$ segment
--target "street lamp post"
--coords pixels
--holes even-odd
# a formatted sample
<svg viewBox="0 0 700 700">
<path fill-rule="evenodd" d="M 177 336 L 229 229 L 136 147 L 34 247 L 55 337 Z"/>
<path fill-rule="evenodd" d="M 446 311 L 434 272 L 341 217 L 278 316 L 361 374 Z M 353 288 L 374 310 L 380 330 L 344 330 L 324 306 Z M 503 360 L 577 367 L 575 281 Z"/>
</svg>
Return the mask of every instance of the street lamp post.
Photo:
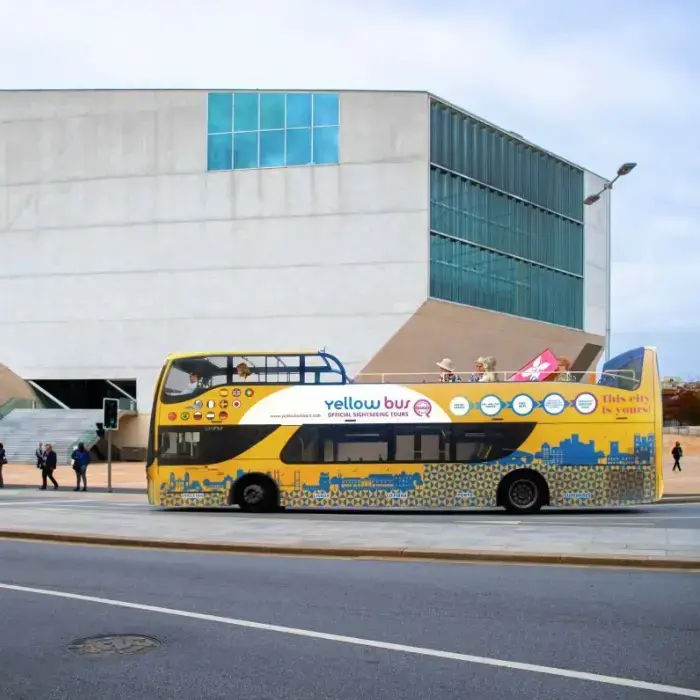
<svg viewBox="0 0 700 700">
<path fill-rule="evenodd" d="M 611 323 L 611 197 L 608 204 L 608 227 L 606 241 L 607 279 L 606 302 L 606 318 L 605 341 L 604 358 L 606 362 L 610 359 Z M 614 184 L 620 177 L 628 174 L 635 168 L 637 164 L 633 162 L 625 162 L 618 169 L 615 177 L 610 181 L 605 183 L 602 189 L 598 192 L 587 196 L 584 200 L 584 205 L 591 205 L 599 201 L 602 194 L 607 190 L 611 190 Z"/>
</svg>

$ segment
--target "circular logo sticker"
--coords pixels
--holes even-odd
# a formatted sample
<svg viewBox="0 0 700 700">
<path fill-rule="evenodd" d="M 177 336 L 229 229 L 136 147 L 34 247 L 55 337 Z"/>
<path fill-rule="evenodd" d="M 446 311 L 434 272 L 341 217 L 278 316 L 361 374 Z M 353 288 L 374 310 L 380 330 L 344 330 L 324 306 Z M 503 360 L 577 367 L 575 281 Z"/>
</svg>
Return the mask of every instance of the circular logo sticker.
<svg viewBox="0 0 700 700">
<path fill-rule="evenodd" d="M 415 414 L 421 417 L 429 417 L 432 410 L 432 406 L 429 400 L 423 399 L 418 399 L 414 404 L 414 410 Z"/>
<path fill-rule="evenodd" d="M 234 400 L 232 403 L 232 407 L 235 408 L 240 408 L 241 404 L 242 403 L 238 400 Z"/>
<path fill-rule="evenodd" d="M 228 401 L 225 399 L 223 399 L 219 401 L 219 407 L 223 409 L 227 408 L 228 406 Z"/>
<path fill-rule="evenodd" d="M 492 395 L 487 395 L 480 400 L 480 409 L 483 414 L 487 416 L 495 416 L 502 410 L 503 405 L 499 397 Z"/>
<path fill-rule="evenodd" d="M 456 416 L 463 416 L 467 414 L 470 409 L 470 405 L 469 401 L 466 397 L 462 396 L 455 396 L 450 402 L 449 408 L 452 414 Z"/>
<path fill-rule="evenodd" d="M 245 390 L 245 396 L 248 397 L 252 397 L 254 394 L 254 390 L 250 388 L 249 388 Z"/>
<path fill-rule="evenodd" d="M 241 394 L 241 390 L 237 388 L 233 390 L 233 396 L 235 397 L 239 397 Z"/>
<path fill-rule="evenodd" d="M 202 407 L 202 401 L 200 400 L 196 400 L 193 405 L 195 409 L 201 409 Z"/>
<path fill-rule="evenodd" d="M 566 406 L 566 401 L 563 396 L 557 393 L 553 393 L 546 396 L 542 404 L 545 412 L 551 415 L 558 415 L 562 413 Z"/>
<path fill-rule="evenodd" d="M 228 395 L 228 390 L 224 388 L 219 390 L 219 395 L 224 397 Z"/>
<path fill-rule="evenodd" d="M 194 412 L 193 416 L 195 420 L 201 420 L 202 416 L 202 413 L 198 411 Z"/>
<path fill-rule="evenodd" d="M 189 412 L 182 412 L 181 415 L 181 419 L 184 420 L 188 420 L 190 416 Z"/>
<path fill-rule="evenodd" d="M 213 420 L 215 417 L 215 413 L 213 412 L 209 412 L 206 414 L 206 418 L 209 420 Z"/>
<path fill-rule="evenodd" d="M 207 401 L 207 408 L 213 408 L 217 405 L 216 404 L 215 400 L 211 399 Z"/>
<path fill-rule="evenodd" d="M 511 405 L 513 412 L 520 416 L 527 416 L 533 411 L 535 404 L 534 400 L 528 394 L 519 394 L 513 398 Z"/>
<path fill-rule="evenodd" d="M 594 395 L 587 393 L 581 393 L 576 398 L 574 402 L 574 406 L 579 413 L 586 415 L 593 413 L 597 407 L 597 401 Z"/>
</svg>

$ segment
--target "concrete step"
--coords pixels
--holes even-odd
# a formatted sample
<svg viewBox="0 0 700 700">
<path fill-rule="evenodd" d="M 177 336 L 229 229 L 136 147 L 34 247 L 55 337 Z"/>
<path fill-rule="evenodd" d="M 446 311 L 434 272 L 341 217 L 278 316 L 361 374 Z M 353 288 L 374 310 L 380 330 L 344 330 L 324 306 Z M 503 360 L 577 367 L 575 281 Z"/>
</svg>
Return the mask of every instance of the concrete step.
<svg viewBox="0 0 700 700">
<path fill-rule="evenodd" d="M 101 420 L 103 411 L 90 409 L 14 409 L 0 421 L 0 440 L 4 445 L 8 462 L 32 462 L 35 458 L 35 450 L 40 442 L 52 444 L 60 463 L 65 463 L 78 441 L 88 433 L 94 434 L 96 428 L 95 423 Z"/>
</svg>

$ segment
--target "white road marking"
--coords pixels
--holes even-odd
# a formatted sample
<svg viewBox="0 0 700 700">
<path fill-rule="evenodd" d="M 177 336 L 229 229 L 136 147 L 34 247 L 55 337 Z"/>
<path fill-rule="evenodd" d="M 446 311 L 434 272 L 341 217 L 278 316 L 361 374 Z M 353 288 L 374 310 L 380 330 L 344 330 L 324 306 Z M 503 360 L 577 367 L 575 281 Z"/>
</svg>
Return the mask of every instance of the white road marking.
<svg viewBox="0 0 700 700">
<path fill-rule="evenodd" d="M 533 664 L 519 662 L 386 642 L 270 624 L 130 602 L 83 595 L 52 590 L 0 583 L 0 589 L 69 599 L 111 606 L 157 613 L 218 623 L 354 645 L 491 666 L 526 671 L 658 692 L 687 697 L 700 698 L 700 690 L 630 679 Z"/>
<path fill-rule="evenodd" d="M 37 506 L 41 507 L 50 506 L 58 504 L 76 504 L 81 505 L 85 503 L 94 503 L 98 501 L 80 500 L 60 500 L 51 498 L 44 500 L 38 500 L 41 498 L 37 496 L 37 500 L 25 501 L 8 501 L 0 502 L 0 506 L 27 505 Z"/>
<path fill-rule="evenodd" d="M 512 520 L 481 520 L 475 519 L 473 520 L 461 520 L 453 521 L 454 523 L 462 525 L 488 525 L 518 525 L 522 524 L 522 521 Z"/>
</svg>

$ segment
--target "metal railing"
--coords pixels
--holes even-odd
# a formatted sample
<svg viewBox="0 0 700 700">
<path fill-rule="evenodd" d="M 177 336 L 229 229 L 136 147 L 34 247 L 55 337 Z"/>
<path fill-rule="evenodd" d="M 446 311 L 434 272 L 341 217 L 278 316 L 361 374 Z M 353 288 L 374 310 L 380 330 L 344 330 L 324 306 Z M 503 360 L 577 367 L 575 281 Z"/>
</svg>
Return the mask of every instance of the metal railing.
<svg viewBox="0 0 700 700">
<path fill-rule="evenodd" d="M 0 406 L 0 420 L 12 411 L 16 409 L 28 409 L 43 408 L 43 405 L 37 399 L 25 398 L 11 398 Z"/>
<path fill-rule="evenodd" d="M 627 383 L 634 383 L 640 381 L 633 370 L 616 370 L 602 372 L 590 371 L 561 373 L 543 380 L 535 379 L 530 381 L 537 382 L 547 382 L 591 384 L 600 384 L 603 377 L 613 381 L 622 379 Z M 359 373 L 352 379 L 352 383 L 392 383 L 401 384 L 442 383 L 441 372 L 387 372 L 383 373 Z M 504 382 L 513 383 L 532 383 L 527 381 L 511 379 L 520 370 L 500 370 L 483 373 L 490 378 L 485 379 L 476 372 L 455 372 L 456 379 L 448 381 L 459 383 Z"/>
</svg>

